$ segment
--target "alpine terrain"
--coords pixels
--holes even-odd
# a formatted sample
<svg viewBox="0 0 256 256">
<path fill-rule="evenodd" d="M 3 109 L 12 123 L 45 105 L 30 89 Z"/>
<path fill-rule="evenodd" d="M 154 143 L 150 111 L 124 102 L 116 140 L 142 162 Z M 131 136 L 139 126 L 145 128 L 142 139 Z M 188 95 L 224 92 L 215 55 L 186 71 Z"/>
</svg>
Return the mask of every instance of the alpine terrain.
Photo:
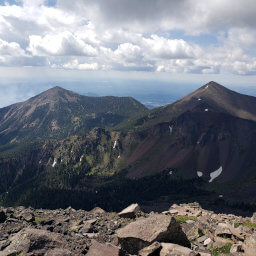
<svg viewBox="0 0 256 256">
<path fill-rule="evenodd" d="M 108 210 L 119 210 L 126 205 L 135 201 L 139 202 L 144 210 L 166 210 L 171 202 L 199 201 L 203 206 L 210 209 L 247 214 L 256 209 L 255 197 L 256 193 L 256 98 L 234 92 L 214 82 L 210 82 L 194 92 L 171 104 L 148 111 L 143 105 L 131 98 L 104 97 L 100 98 L 85 97 L 57 87 L 49 90 L 23 103 L 19 103 L 0 110 L 1 145 L 0 174 L 0 182 L 1 204 L 5 206 L 22 205 L 49 208 L 68 207 L 89 209 L 97 205 Z"/>
</svg>

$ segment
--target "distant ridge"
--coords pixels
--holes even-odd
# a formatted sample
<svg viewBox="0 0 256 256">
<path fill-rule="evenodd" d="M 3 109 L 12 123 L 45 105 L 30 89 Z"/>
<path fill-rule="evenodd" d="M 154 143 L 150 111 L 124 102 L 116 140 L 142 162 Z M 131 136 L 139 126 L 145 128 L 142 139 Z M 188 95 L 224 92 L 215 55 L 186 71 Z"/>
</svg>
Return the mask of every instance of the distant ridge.
<svg viewBox="0 0 256 256">
<path fill-rule="evenodd" d="M 60 87 L 56 86 L 33 97 L 23 102 L 19 103 L 0 109 L 0 146 L 9 143 L 19 143 L 23 141 L 28 141 L 53 138 L 56 139 L 64 138 L 82 131 L 87 131 L 94 127 L 100 127 L 107 128 L 118 124 L 126 119 L 136 115 L 141 112 L 146 111 L 146 107 L 134 99 L 127 97 L 114 97 L 110 96 L 104 97 L 95 97 L 83 96 Z"/>
</svg>

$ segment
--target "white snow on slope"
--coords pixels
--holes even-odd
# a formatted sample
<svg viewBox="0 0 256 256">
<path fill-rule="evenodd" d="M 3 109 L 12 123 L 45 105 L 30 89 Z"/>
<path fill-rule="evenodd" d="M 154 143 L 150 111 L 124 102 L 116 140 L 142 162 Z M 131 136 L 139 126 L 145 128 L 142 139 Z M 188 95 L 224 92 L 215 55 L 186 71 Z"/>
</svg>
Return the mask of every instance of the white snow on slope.
<svg viewBox="0 0 256 256">
<path fill-rule="evenodd" d="M 222 172 L 222 165 L 219 169 L 211 173 L 210 174 L 211 179 L 209 180 L 209 184 L 210 183 L 219 176 Z"/>
<path fill-rule="evenodd" d="M 117 144 L 117 141 L 115 141 L 113 147 L 113 149 L 115 149 Z"/>
<path fill-rule="evenodd" d="M 173 130 L 172 126 L 169 126 L 170 133 L 171 135 Z"/>
<path fill-rule="evenodd" d="M 210 109 L 205 109 L 205 112 L 208 112 L 209 110 Z"/>
<path fill-rule="evenodd" d="M 53 161 L 52 167 L 55 167 L 56 163 L 57 165 L 57 161 L 54 157 L 54 163 Z"/>
<path fill-rule="evenodd" d="M 202 177 L 203 175 L 203 173 L 199 171 L 197 171 L 197 173 L 198 177 Z"/>
<path fill-rule="evenodd" d="M 83 154 L 80 158 L 80 162 L 82 162 L 82 161 L 84 157 L 84 156 Z"/>
</svg>

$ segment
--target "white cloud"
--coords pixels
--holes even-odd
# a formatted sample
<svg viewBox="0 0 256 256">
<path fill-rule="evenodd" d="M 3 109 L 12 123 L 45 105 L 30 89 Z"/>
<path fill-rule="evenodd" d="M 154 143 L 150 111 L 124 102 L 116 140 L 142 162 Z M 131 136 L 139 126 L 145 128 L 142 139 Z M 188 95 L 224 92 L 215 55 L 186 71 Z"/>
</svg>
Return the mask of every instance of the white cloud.
<svg viewBox="0 0 256 256">
<path fill-rule="evenodd" d="M 142 44 L 144 45 L 145 50 L 147 50 L 149 55 L 152 57 L 156 57 L 162 59 L 177 59 L 190 58 L 195 56 L 195 49 L 192 48 L 188 43 L 181 39 L 169 39 L 155 35 L 152 35 L 151 38 L 143 38 Z"/>
<path fill-rule="evenodd" d="M 21 48 L 19 44 L 15 42 L 10 42 L 10 43 L 6 41 L 0 39 L 0 55 L 5 56 L 25 56 L 25 51 Z"/>
<path fill-rule="evenodd" d="M 63 64 L 63 67 L 66 69 L 70 69 L 87 70 L 98 70 L 99 68 L 99 67 L 98 63 L 79 63 L 77 59 L 72 60 L 74 61 L 68 62 Z"/>
<path fill-rule="evenodd" d="M 49 34 L 44 36 L 34 35 L 29 36 L 29 47 L 26 49 L 29 51 L 35 56 L 45 56 L 49 55 L 64 56 L 79 56 L 77 55 L 93 56 L 97 54 L 97 50 L 93 47 L 77 37 L 68 31 L 63 32 L 58 34 Z"/>
<path fill-rule="evenodd" d="M 114 70 L 138 70 L 149 71 L 211 74 L 224 72 L 248 75 L 255 73 L 255 64 L 256 30 L 256 2 L 252 0 L 221 1 L 211 0 L 207 1 L 203 0 L 163 0 L 159 1 L 151 0 L 108 0 L 77 0 L 72 2 L 68 0 L 58 0 L 55 7 L 44 6 L 45 0 L 22 0 L 22 6 L 12 5 L 0 6 L 0 59 L 1 65 L 16 65 L 20 66 L 33 65 L 41 65 L 69 69 L 97 70 L 101 69 Z M 193 36 L 202 34 L 216 37 L 216 44 L 206 46 L 200 43 L 200 39 L 193 41 Z M 180 33 L 175 33 L 179 29 Z M 75 55 L 75 59 L 70 58 Z"/>
</svg>

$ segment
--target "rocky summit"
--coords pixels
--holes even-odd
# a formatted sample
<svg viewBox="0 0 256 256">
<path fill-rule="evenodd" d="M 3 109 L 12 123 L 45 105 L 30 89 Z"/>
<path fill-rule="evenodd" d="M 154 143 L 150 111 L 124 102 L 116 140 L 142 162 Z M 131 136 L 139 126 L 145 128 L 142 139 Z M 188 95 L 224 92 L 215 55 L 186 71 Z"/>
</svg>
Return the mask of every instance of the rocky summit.
<svg viewBox="0 0 256 256">
<path fill-rule="evenodd" d="M 154 212 L 148 213 L 142 212 L 137 204 L 126 208 L 122 213 L 106 212 L 98 207 L 90 211 L 76 210 L 72 208 L 52 210 L 27 208 L 23 207 L 0 208 L 0 256 L 22 256 L 57 255 L 67 256 L 71 255 L 108 256 L 126 256 L 130 255 L 149 256 L 157 255 L 164 256 L 208 256 L 212 255 L 255 256 L 256 246 L 256 230 L 255 213 L 251 218 L 238 216 L 230 214 L 217 214 L 211 211 L 203 209 L 198 203 L 172 205 L 169 210 L 159 213 Z"/>
</svg>

